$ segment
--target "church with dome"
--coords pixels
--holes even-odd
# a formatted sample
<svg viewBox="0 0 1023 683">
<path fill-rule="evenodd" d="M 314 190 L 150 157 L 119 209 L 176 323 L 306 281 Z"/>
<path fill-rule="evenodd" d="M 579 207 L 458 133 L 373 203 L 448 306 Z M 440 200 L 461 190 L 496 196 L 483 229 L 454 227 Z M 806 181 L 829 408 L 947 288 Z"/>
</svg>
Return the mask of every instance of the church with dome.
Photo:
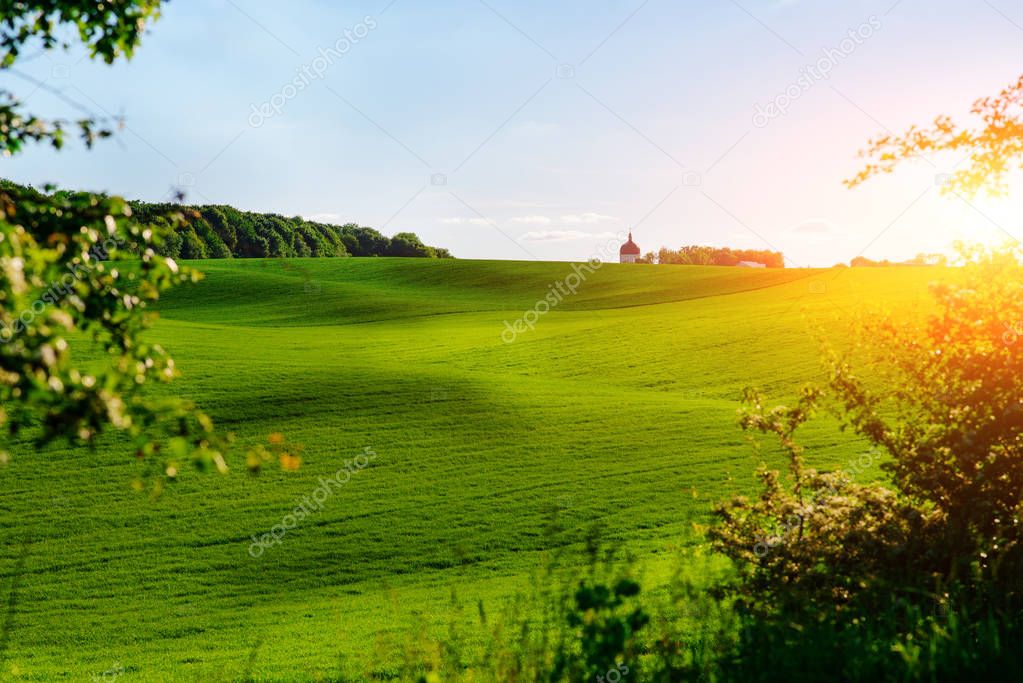
<svg viewBox="0 0 1023 683">
<path fill-rule="evenodd" d="M 620 247 L 620 263 L 635 263 L 641 254 L 640 248 L 633 240 L 631 231 L 630 230 L 627 242 Z"/>
</svg>

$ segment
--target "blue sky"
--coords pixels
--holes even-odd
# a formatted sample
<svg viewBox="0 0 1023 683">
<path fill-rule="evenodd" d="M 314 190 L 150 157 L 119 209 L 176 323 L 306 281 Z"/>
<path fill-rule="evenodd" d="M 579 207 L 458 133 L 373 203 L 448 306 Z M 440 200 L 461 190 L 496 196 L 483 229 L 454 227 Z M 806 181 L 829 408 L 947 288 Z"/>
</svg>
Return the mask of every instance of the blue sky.
<svg viewBox="0 0 1023 683">
<path fill-rule="evenodd" d="M 643 250 L 694 243 L 782 249 L 794 265 L 829 265 L 858 255 L 899 258 L 946 248 L 955 238 L 994 242 L 1022 232 L 1018 180 L 1010 197 L 965 202 L 940 196 L 934 179 L 961 159 L 933 157 L 850 192 L 840 182 L 857 170 L 856 152 L 870 136 L 948 113 L 965 120 L 974 98 L 995 92 L 1023 73 L 1023 8 L 1006 0 L 962 2 L 911 0 L 700 0 L 519 1 L 471 0 L 270 3 L 247 0 L 192 2 L 173 0 L 132 61 L 110 67 L 81 60 L 81 53 L 44 55 L 19 67 L 47 85 L 41 89 L 5 74 L 4 83 L 41 114 L 77 114 L 47 89 L 56 89 L 94 111 L 126 116 L 126 130 L 91 151 L 34 149 L 4 164 L 1 175 L 32 184 L 49 182 L 158 201 L 180 186 L 190 201 L 370 225 L 389 234 L 408 229 L 464 258 L 585 260 L 614 233 L 632 227 Z M 785 115 L 755 120 L 755 113 L 789 90 Z M 269 117 L 252 115 L 270 101 L 279 105 Z M 827 67 L 829 75 L 807 75 L 806 66 Z"/>
</svg>

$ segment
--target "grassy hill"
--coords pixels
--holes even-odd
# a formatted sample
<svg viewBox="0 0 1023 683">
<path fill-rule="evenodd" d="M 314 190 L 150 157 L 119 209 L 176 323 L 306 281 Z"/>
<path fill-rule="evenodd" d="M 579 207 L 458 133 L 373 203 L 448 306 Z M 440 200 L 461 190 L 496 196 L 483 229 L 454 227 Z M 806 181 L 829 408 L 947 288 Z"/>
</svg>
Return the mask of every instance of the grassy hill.
<svg viewBox="0 0 1023 683">
<path fill-rule="evenodd" d="M 248 476 L 237 457 L 228 477 L 187 472 L 157 500 L 131 492 L 130 481 L 142 468 L 114 441 L 91 451 L 20 452 L 0 474 L 0 625 L 0 680 L 81 680 L 118 669 L 118 681 L 231 681 L 250 673 L 258 680 L 305 680 L 369 675 L 382 638 L 405 627 L 414 612 L 443 622 L 454 588 L 462 600 L 497 605 L 526 579 L 552 541 L 544 532 L 551 509 L 558 509 L 570 543 L 592 522 L 603 522 L 612 541 L 637 553 L 653 572 L 720 498 L 753 488 L 757 459 L 734 423 L 739 390 L 754 383 L 781 399 L 821 374 L 814 329 L 840 340 L 847 323 L 869 301 L 910 309 L 925 301 L 926 283 L 942 273 L 932 269 L 745 270 L 728 268 L 606 265 L 510 345 L 500 334 L 572 271 L 568 263 L 385 259 L 214 260 L 197 263 L 207 280 L 168 296 L 153 335 L 173 352 L 184 375 L 172 390 L 196 400 L 242 443 L 264 443 L 276 431 L 304 448 L 301 470 Z M 249 555 L 250 544 L 367 446 L 378 456 L 258 559 Z M 809 460 L 821 467 L 841 466 L 862 448 L 825 422 L 810 431 Z"/>
</svg>

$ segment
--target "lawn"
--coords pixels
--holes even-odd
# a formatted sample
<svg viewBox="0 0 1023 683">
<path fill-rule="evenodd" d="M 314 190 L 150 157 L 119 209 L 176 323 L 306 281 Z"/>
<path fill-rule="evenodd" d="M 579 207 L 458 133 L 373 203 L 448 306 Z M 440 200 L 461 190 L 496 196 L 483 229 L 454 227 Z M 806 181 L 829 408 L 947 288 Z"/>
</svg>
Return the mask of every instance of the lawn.
<svg viewBox="0 0 1023 683">
<path fill-rule="evenodd" d="M 568 263 L 380 259 L 207 261 L 195 263 L 207 279 L 167 296 L 151 336 L 171 350 L 183 375 L 170 390 L 194 399 L 239 441 L 228 476 L 184 470 L 159 498 L 133 491 L 131 481 L 143 470 L 128 449 L 108 437 L 94 450 L 15 448 L 13 461 L 0 471 L 0 680 L 33 681 L 102 679 L 123 681 L 310 680 L 362 677 L 384 669 L 382 649 L 419 614 L 442 624 L 455 592 L 463 602 L 498 605 L 528 578 L 552 543 L 573 543 L 596 521 L 608 540 L 632 551 L 654 572 L 707 516 L 713 502 L 752 488 L 759 459 L 735 424 L 740 389 L 757 384 L 778 400 L 789 399 L 800 384 L 822 378 L 818 334 L 842 343 L 850 320 L 877 305 L 912 311 L 926 299 L 926 284 L 943 271 L 923 268 L 784 270 L 606 264 L 508 345 L 501 332 L 574 271 Z M 377 455 L 275 544 L 253 558 L 249 546 L 367 447 Z M 273 432 L 304 449 L 297 473 L 270 468 L 254 478 L 245 472 L 241 446 L 265 442 Z M 864 448 L 825 419 L 809 430 L 810 462 L 823 468 L 841 467 Z M 545 530 L 555 510 L 566 531 L 556 542 Z"/>
</svg>

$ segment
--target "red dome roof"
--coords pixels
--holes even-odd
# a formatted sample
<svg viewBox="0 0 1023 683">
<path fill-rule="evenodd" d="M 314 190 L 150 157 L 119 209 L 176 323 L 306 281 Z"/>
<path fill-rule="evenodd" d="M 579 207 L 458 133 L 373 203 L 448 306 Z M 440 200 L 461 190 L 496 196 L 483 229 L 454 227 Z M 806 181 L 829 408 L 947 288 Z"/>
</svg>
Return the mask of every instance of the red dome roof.
<svg viewBox="0 0 1023 683">
<path fill-rule="evenodd" d="M 628 240 L 620 249 L 620 255 L 640 255 L 641 251 L 638 245 L 633 242 L 631 233 L 630 231 Z"/>
</svg>

